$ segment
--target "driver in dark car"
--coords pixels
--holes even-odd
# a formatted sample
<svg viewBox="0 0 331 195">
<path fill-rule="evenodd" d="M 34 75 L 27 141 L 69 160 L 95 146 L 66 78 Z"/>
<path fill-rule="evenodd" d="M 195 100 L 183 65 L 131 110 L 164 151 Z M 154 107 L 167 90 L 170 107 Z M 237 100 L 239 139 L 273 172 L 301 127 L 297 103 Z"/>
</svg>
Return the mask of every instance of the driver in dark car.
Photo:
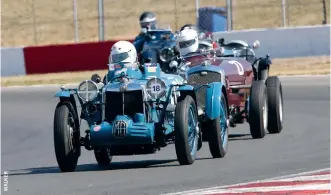
<svg viewBox="0 0 331 195">
<path fill-rule="evenodd" d="M 198 34 L 196 30 L 187 28 L 189 29 L 183 29 L 180 33 L 176 40 L 179 51 L 181 56 L 184 57 L 188 55 L 195 54 L 199 54 L 199 45 Z"/>
<path fill-rule="evenodd" d="M 181 58 L 172 61 L 169 65 L 169 71 L 174 72 L 176 71 L 178 65 L 182 63 L 182 59 L 191 56 L 199 56 L 203 55 L 200 51 L 199 47 L 199 43 L 198 34 L 196 30 L 189 28 L 185 29 L 183 29 L 177 37 L 176 40 L 176 49 L 179 54 Z"/>
<path fill-rule="evenodd" d="M 144 44 L 146 40 L 146 35 L 144 31 L 143 33 L 143 29 L 149 30 L 150 29 L 155 29 L 156 27 L 156 21 L 157 23 L 156 15 L 152 12 L 147 11 L 142 13 L 139 19 L 140 26 L 142 30 L 142 32 L 135 38 L 134 43 L 133 43 L 136 49 L 138 54 L 142 51 L 143 47 Z"/>
</svg>

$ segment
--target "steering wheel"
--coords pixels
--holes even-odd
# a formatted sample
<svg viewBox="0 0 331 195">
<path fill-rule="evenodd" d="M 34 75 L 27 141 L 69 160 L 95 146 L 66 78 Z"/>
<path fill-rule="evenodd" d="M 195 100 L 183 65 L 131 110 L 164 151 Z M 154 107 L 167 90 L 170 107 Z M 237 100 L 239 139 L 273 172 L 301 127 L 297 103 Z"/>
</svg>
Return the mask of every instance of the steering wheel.
<svg viewBox="0 0 331 195">
<path fill-rule="evenodd" d="M 126 75 L 125 74 L 123 75 L 122 73 L 121 75 L 111 79 L 110 82 L 113 82 L 115 80 L 124 78 L 128 79 L 129 82 L 130 78 Z"/>
</svg>

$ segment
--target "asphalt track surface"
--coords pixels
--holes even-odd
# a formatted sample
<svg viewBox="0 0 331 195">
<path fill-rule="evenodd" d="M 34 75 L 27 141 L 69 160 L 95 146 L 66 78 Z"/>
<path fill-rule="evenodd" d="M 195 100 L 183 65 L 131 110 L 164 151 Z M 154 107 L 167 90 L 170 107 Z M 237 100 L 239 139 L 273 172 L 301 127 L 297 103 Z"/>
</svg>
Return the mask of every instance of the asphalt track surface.
<svg viewBox="0 0 331 195">
<path fill-rule="evenodd" d="M 330 93 L 329 77 L 310 77 L 282 78 L 284 94 L 284 123 L 285 127 L 279 135 L 268 135 L 262 140 L 253 140 L 249 134 L 248 124 L 244 124 L 231 129 L 231 135 L 228 152 L 224 159 L 212 159 L 206 142 L 198 153 L 198 158 L 192 166 L 180 166 L 176 160 L 176 154 L 173 144 L 152 155 L 113 157 L 113 163 L 105 170 L 100 169 L 97 165 L 92 152 L 83 149 L 76 172 L 70 173 L 61 173 L 58 169 L 54 153 L 52 127 L 54 110 L 57 100 L 53 98 L 54 92 L 59 88 L 2 89 L 2 143 L 2 171 L 9 171 L 8 184 L 8 192 L 3 194 L 46 195 L 61 195 L 68 194 L 91 195 L 158 194 L 246 182 L 330 167 L 330 118 L 329 107 Z"/>
</svg>

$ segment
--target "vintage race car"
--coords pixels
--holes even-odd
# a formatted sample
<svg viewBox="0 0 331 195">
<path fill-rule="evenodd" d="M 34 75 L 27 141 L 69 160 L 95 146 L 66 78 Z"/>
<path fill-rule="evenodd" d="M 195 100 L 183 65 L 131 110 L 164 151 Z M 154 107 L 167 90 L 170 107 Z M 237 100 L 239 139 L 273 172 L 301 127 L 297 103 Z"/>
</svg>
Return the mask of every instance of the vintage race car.
<svg viewBox="0 0 331 195">
<path fill-rule="evenodd" d="M 169 62 L 170 62 L 168 58 L 169 54 L 171 56 L 176 55 L 174 47 L 176 46 L 175 34 L 172 31 L 169 25 L 161 24 L 162 25 L 158 25 L 158 28 L 149 30 L 143 29 L 142 32 L 144 34 L 145 40 L 142 50 L 140 54 L 139 59 L 140 63 L 159 63 L 161 67 L 162 70 L 165 71 L 164 67 L 167 67 Z"/>
<path fill-rule="evenodd" d="M 229 114 L 228 122 L 231 127 L 235 127 L 238 124 L 244 123 L 245 119 L 250 124 L 250 131 L 253 138 L 263 138 L 268 130 L 271 133 L 280 133 L 283 127 L 283 97 L 282 86 L 279 78 L 274 76 L 269 77 L 267 73 L 271 64 L 270 56 L 255 58 L 253 62 L 248 61 L 247 47 L 241 50 L 237 48 L 230 52 L 225 50 L 218 51 L 219 55 L 216 55 L 217 52 L 204 54 L 202 53 L 196 53 L 179 60 L 179 63 L 172 61 L 170 65 L 180 67 L 178 74 L 184 77 L 189 85 L 196 86 L 216 82 L 220 82 L 223 84 L 222 93 L 226 99 L 227 107 L 227 111 Z M 207 97 L 205 91 L 201 90 L 197 93 L 197 102 L 199 117 L 203 119 L 206 115 L 205 111 L 208 107 L 204 103 Z M 208 125 L 208 120 L 201 125 Z"/>
<path fill-rule="evenodd" d="M 258 40 L 254 41 L 252 45 L 250 45 L 247 43 L 241 40 L 232 40 L 227 43 L 224 43 L 224 39 L 222 38 L 217 40 L 219 47 L 218 47 L 212 51 L 212 53 L 214 52 L 217 57 L 225 58 L 227 57 L 234 58 L 242 58 L 249 62 L 250 63 L 253 70 L 254 78 L 257 80 L 264 80 L 268 79 L 270 66 L 272 63 L 270 59 L 270 57 L 268 54 L 264 59 L 262 58 L 257 58 L 254 50 L 258 49 L 260 45 L 260 43 Z"/>
<path fill-rule="evenodd" d="M 54 95 L 60 99 L 55 109 L 54 122 L 54 137 L 56 158 L 61 171 L 65 172 L 74 171 L 81 153 L 81 145 L 88 150 L 94 150 L 95 157 L 99 165 L 108 165 L 112 160 L 112 156 L 122 155 L 150 154 L 174 142 L 178 160 L 181 165 L 192 164 L 195 160 L 197 151 L 202 147 L 202 133 L 200 125 L 201 120 L 198 116 L 198 109 L 197 104 L 201 104 L 199 97 L 199 88 L 205 88 L 206 97 L 203 103 L 206 107 L 204 120 L 209 120 L 208 126 L 204 126 L 204 134 L 209 137 L 209 147 L 213 158 L 221 158 L 226 155 L 228 139 L 228 127 L 226 123 L 227 113 L 226 97 L 221 90 L 225 87 L 220 81 L 212 82 L 206 85 L 198 85 L 194 84 L 196 88 L 186 83 L 183 77 L 173 74 L 166 74 L 160 70 L 159 64 L 146 63 L 140 68 L 126 68 L 119 64 L 110 64 L 106 86 L 98 75 L 92 75 L 91 80 L 82 81 L 77 88 L 68 89 L 64 86 Z M 80 135 L 80 119 L 85 120 L 89 126 L 84 137 Z M 79 114 L 76 103 L 76 98 L 82 107 Z"/>
<path fill-rule="evenodd" d="M 186 28 L 193 29 L 197 31 L 199 40 L 199 51 L 207 51 L 212 50 L 218 47 L 217 41 L 213 40 L 212 37 L 212 33 L 204 30 L 202 30 L 195 25 L 193 24 L 185 24 L 185 25 L 181 27 L 180 31 L 181 31 Z M 178 31 L 177 33 L 179 33 Z"/>
<path fill-rule="evenodd" d="M 157 27 L 159 28 L 149 30 L 143 29 L 142 33 L 145 34 L 145 40 L 142 51 L 140 57 L 140 63 L 159 63 L 161 67 L 162 71 L 167 72 L 167 68 L 172 60 L 174 56 L 179 55 L 179 54 L 176 48 L 176 38 L 180 32 L 176 31 L 177 32 L 173 33 L 169 25 L 162 24 Z M 199 32 L 199 50 L 206 50 L 213 49 L 213 47 L 216 43 L 211 38 L 211 34 L 206 32 Z"/>
</svg>

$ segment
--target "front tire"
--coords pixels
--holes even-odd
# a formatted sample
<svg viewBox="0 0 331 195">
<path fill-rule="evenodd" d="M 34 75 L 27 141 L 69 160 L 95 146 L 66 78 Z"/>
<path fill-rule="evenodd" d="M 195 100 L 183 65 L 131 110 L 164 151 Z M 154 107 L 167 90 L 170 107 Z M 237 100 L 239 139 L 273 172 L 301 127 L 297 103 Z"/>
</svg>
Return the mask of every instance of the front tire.
<svg viewBox="0 0 331 195">
<path fill-rule="evenodd" d="M 57 107 L 55 111 L 54 120 L 54 139 L 55 153 L 56 157 L 59 167 L 62 172 L 71 172 L 75 170 L 79 156 L 80 150 L 80 144 L 77 138 L 78 137 L 73 135 L 75 134 L 79 136 L 79 127 L 76 127 L 76 122 L 77 116 L 75 112 L 71 103 L 67 102 L 63 103 L 60 103 Z"/>
<path fill-rule="evenodd" d="M 224 94 L 222 94 L 221 101 L 221 116 L 220 116 L 213 120 L 206 123 L 206 129 L 208 132 L 208 139 L 210 151 L 214 159 L 215 158 L 222 158 L 226 155 L 228 146 L 228 133 L 227 118 L 228 120 L 227 105 L 226 100 Z"/>
<path fill-rule="evenodd" d="M 266 80 L 267 91 L 268 101 L 268 132 L 271 134 L 280 133 L 283 128 L 283 101 L 282 86 L 280 81 L 278 77 L 274 76 L 270 77 Z"/>
<path fill-rule="evenodd" d="M 249 117 L 250 131 L 253 138 L 256 139 L 264 138 L 266 133 L 268 122 L 268 115 L 267 96 L 267 92 L 265 84 L 263 81 L 254 81 L 252 84 L 250 93 L 249 108 Z"/>
<path fill-rule="evenodd" d="M 184 99 L 178 101 L 175 112 L 175 121 L 174 125 L 175 133 L 175 145 L 177 158 L 181 166 L 182 165 L 187 165 L 191 164 L 195 161 L 198 145 L 198 134 L 197 130 L 198 126 L 198 118 L 196 106 L 195 102 L 191 96 L 187 95 Z"/>
</svg>

